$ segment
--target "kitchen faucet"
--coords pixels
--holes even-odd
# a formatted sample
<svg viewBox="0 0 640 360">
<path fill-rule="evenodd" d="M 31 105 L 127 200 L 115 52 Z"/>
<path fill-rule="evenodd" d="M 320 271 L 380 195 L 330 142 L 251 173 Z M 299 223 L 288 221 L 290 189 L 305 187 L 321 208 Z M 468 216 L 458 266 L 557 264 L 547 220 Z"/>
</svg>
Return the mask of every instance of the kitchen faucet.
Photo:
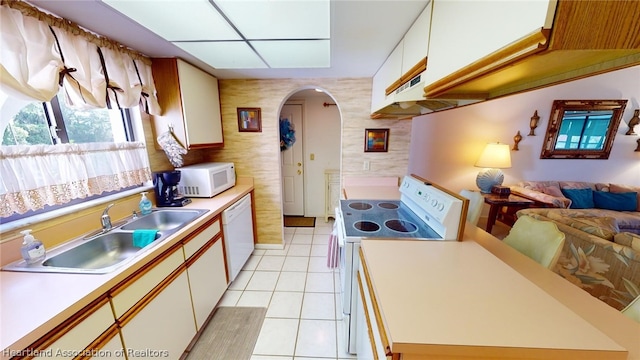
<svg viewBox="0 0 640 360">
<path fill-rule="evenodd" d="M 109 209 L 115 204 L 109 204 L 104 210 L 101 217 L 101 222 L 103 231 L 109 231 L 112 229 L 112 225 L 110 217 L 108 213 Z"/>
</svg>

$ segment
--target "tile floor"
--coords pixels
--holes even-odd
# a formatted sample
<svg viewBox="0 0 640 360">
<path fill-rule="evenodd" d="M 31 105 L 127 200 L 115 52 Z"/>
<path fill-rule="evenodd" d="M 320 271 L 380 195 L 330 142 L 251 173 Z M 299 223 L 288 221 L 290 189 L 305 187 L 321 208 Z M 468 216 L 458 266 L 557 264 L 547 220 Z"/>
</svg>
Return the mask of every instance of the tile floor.
<svg viewBox="0 0 640 360">
<path fill-rule="evenodd" d="M 245 266 L 223 296 L 220 306 L 259 306 L 268 308 L 265 320 L 255 347 L 251 360 L 300 360 L 333 359 L 355 359 L 356 357 L 345 352 L 342 337 L 342 329 L 339 292 L 339 275 L 337 271 L 326 266 L 326 259 L 329 235 L 332 229 L 333 221 L 325 223 L 323 218 L 316 218 L 316 228 L 284 228 L 285 246 L 283 250 L 255 250 Z"/>
</svg>

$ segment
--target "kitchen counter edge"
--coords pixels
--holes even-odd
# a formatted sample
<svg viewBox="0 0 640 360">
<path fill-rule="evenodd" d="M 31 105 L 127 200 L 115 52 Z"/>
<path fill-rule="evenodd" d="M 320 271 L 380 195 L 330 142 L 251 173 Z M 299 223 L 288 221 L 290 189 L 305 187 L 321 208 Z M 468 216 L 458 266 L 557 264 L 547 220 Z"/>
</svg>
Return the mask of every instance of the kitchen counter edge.
<svg viewBox="0 0 640 360">
<path fill-rule="evenodd" d="M 0 271 L 0 312 L 2 320 L 0 327 L 0 345 L 2 349 L 2 359 L 6 358 L 7 350 L 22 350 L 50 331 L 69 317 L 103 295 L 113 287 L 180 241 L 187 235 L 218 215 L 235 202 L 254 190 L 253 178 L 241 178 L 234 187 L 212 198 L 192 198 L 192 203 L 187 205 L 182 209 L 208 209 L 208 212 L 180 230 L 165 239 L 153 249 L 121 268 L 107 274 L 76 274 L 16 272 Z"/>
</svg>

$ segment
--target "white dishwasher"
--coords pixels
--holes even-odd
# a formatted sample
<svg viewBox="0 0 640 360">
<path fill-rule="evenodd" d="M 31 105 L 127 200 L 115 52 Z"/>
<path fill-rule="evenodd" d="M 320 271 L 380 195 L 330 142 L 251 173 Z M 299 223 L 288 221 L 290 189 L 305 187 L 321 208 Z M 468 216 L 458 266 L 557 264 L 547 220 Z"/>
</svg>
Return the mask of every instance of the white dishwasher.
<svg viewBox="0 0 640 360">
<path fill-rule="evenodd" d="M 229 281 L 233 281 L 240 271 L 250 256 L 254 249 L 253 224 L 251 206 L 251 194 L 248 194 L 241 199 L 222 212 L 222 219 L 224 238 L 229 275 Z"/>
</svg>

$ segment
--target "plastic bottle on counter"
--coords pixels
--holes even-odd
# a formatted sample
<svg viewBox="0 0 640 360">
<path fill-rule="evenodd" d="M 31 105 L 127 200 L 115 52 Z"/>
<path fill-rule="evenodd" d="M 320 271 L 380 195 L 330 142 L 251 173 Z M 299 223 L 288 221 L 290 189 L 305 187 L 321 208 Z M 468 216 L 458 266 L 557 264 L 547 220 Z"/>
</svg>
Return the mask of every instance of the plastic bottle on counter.
<svg viewBox="0 0 640 360">
<path fill-rule="evenodd" d="M 29 264 L 34 264 L 43 261 L 45 257 L 46 253 L 45 248 L 42 242 L 34 238 L 30 233 L 33 230 L 30 229 L 19 232 L 24 235 L 23 243 L 21 249 L 21 253 L 24 260 Z"/>
<path fill-rule="evenodd" d="M 141 199 L 139 203 L 139 208 L 142 215 L 147 215 L 151 213 L 152 211 L 152 204 L 150 200 L 146 197 L 147 192 L 142 192 L 141 195 Z"/>
</svg>

